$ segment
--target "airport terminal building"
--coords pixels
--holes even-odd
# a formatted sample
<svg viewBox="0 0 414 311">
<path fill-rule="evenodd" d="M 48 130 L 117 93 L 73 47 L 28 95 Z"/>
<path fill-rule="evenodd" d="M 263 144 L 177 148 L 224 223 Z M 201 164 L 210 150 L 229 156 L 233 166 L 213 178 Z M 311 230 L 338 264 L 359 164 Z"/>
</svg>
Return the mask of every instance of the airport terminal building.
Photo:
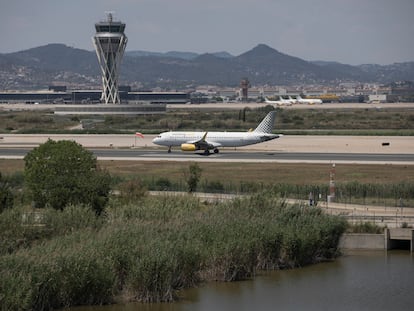
<svg viewBox="0 0 414 311">
<path fill-rule="evenodd" d="M 111 105 L 107 104 L 101 105 L 101 90 L 76 90 L 68 91 L 63 87 L 49 87 L 48 91 L 18 92 L 0 92 L 0 104 L 51 104 L 56 114 L 147 114 L 166 113 L 166 104 L 182 104 L 190 101 L 190 94 L 185 92 L 133 92 L 127 87 L 122 88 L 119 92 L 121 100 L 121 104 Z"/>
<path fill-rule="evenodd" d="M 5 104 L 11 104 L 16 103 L 33 104 L 37 103 L 46 104 L 96 104 L 101 103 L 101 90 L 76 90 L 68 91 L 60 87 L 58 88 L 51 86 L 48 91 L 18 92 L 0 92 L 0 103 Z M 190 102 L 190 94 L 185 92 L 133 92 L 127 88 L 121 88 L 120 92 L 121 104 L 131 104 L 141 102 L 152 104 L 158 103 L 169 104 L 179 103 L 180 104 Z"/>
</svg>

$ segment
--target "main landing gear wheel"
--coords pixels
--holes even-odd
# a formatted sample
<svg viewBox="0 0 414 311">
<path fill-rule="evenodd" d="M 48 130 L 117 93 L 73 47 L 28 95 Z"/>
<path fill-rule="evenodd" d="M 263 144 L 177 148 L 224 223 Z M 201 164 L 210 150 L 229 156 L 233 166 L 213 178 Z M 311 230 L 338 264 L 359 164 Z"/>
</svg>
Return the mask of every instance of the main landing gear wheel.
<svg viewBox="0 0 414 311">
<path fill-rule="evenodd" d="M 217 154 L 219 153 L 219 151 L 216 147 L 216 149 L 214 149 L 214 153 Z"/>
<path fill-rule="evenodd" d="M 167 152 L 170 153 L 171 153 L 171 146 L 170 146 Z"/>
</svg>

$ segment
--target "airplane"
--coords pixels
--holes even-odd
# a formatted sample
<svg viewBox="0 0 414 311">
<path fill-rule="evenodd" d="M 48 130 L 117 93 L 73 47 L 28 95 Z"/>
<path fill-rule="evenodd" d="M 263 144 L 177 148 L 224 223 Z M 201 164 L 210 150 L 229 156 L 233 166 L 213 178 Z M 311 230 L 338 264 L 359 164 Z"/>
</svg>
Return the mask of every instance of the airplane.
<svg viewBox="0 0 414 311">
<path fill-rule="evenodd" d="M 174 131 L 164 132 L 155 137 L 152 142 L 155 144 L 169 147 L 168 152 L 170 154 L 172 146 L 180 146 L 182 151 L 193 151 L 204 150 L 204 155 L 209 155 L 211 150 L 213 150 L 215 154 L 219 152 L 219 147 L 237 147 L 250 145 L 259 143 L 279 138 L 283 134 L 272 134 L 273 127 L 276 115 L 276 111 L 270 111 L 255 129 L 244 132 L 192 132 Z"/>
<path fill-rule="evenodd" d="M 290 97 L 292 96 L 288 96 L 288 101 L 289 101 L 293 104 L 297 104 L 300 102 L 295 98 Z"/>
<path fill-rule="evenodd" d="M 299 94 L 296 98 L 297 101 L 302 104 L 307 104 L 311 105 L 316 104 L 322 104 L 322 100 L 320 99 L 314 98 L 316 99 L 303 99 Z"/>
<path fill-rule="evenodd" d="M 289 106 L 293 104 L 296 104 L 297 102 L 297 101 L 289 96 L 289 99 L 285 99 L 281 96 L 279 96 L 281 102 L 282 101 L 285 105 L 289 105 Z"/>
<path fill-rule="evenodd" d="M 277 101 L 270 100 L 266 97 L 264 97 L 266 103 L 271 104 L 275 104 L 279 106 L 288 105 L 289 107 L 292 103 L 289 101 L 285 100 L 281 97 L 279 95 L 280 100 L 275 100 Z"/>
</svg>

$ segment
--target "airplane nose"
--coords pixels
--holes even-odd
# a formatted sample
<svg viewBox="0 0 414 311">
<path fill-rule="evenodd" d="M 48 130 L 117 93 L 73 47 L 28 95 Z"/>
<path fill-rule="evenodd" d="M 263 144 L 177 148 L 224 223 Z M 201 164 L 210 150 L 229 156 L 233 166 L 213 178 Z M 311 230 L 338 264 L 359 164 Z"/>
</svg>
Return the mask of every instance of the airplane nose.
<svg viewBox="0 0 414 311">
<path fill-rule="evenodd" d="M 157 144 L 158 144 L 161 138 L 162 137 L 159 136 L 155 137 L 152 141 L 152 143 Z"/>
</svg>

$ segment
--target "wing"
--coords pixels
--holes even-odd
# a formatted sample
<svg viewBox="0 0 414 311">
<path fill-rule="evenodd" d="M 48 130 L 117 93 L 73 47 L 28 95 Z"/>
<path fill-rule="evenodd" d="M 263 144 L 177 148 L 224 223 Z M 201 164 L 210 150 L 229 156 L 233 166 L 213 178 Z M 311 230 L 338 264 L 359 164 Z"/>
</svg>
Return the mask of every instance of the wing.
<svg viewBox="0 0 414 311">
<path fill-rule="evenodd" d="M 194 141 L 189 141 L 186 143 L 195 145 L 198 149 L 206 150 L 211 149 L 213 149 L 219 147 L 221 147 L 221 144 L 216 142 L 208 141 L 206 139 L 208 132 L 206 132 L 201 139 Z"/>
</svg>

